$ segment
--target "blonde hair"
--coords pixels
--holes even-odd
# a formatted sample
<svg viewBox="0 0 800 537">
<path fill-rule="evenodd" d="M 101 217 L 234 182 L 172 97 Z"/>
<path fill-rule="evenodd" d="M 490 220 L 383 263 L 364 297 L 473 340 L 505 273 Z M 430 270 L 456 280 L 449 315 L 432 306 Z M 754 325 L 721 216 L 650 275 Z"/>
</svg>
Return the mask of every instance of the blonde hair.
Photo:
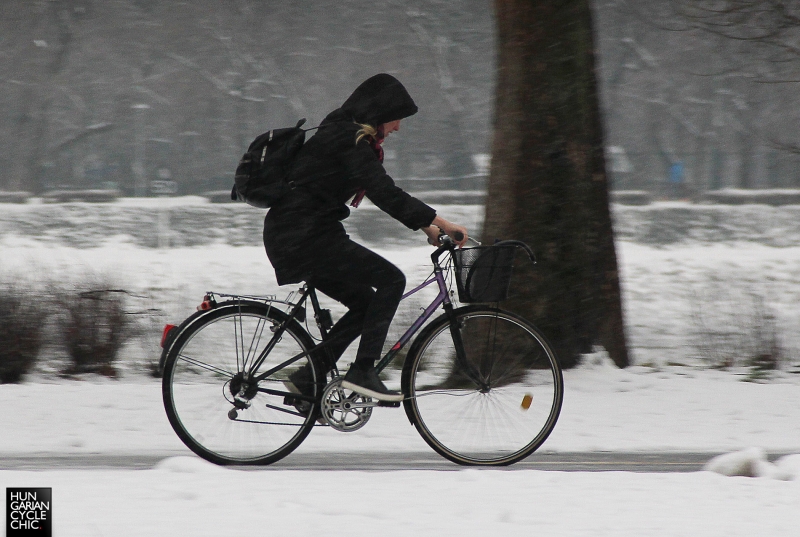
<svg viewBox="0 0 800 537">
<path fill-rule="evenodd" d="M 356 123 L 361 128 L 356 134 L 356 145 L 366 136 L 375 137 L 377 134 L 377 129 L 370 125 L 366 124 Z"/>
</svg>

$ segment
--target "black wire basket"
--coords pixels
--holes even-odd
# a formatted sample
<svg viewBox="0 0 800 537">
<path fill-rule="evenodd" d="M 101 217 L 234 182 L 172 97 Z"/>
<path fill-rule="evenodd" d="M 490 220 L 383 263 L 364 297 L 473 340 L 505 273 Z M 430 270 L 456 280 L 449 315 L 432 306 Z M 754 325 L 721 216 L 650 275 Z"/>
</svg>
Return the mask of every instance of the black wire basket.
<svg viewBox="0 0 800 537">
<path fill-rule="evenodd" d="M 475 303 L 500 302 L 508 298 L 515 254 L 518 247 L 525 250 L 534 265 L 536 262 L 535 255 L 527 245 L 521 241 L 509 240 L 498 242 L 490 246 L 480 246 L 469 248 L 464 248 L 453 251 L 457 289 L 460 302 L 465 303 Z"/>
<path fill-rule="evenodd" d="M 455 250 L 453 254 L 457 288 L 460 302 L 467 303 L 499 302 L 508 298 L 510 284 L 515 253 L 517 248 L 522 247 L 530 254 L 531 260 L 535 263 L 532 251 L 525 244 L 518 241 L 503 241 L 491 246 L 480 246 Z"/>
</svg>

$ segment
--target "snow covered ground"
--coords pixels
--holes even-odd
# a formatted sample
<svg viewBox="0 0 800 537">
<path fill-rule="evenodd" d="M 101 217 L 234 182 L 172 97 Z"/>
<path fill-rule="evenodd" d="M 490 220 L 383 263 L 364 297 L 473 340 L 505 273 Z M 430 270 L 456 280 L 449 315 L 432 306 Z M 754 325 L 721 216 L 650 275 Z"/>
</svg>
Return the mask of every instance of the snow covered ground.
<svg viewBox="0 0 800 537">
<path fill-rule="evenodd" d="M 673 367 L 667 372 L 639 366 L 621 372 L 600 357 L 566 374 L 564 405 L 558 425 L 542 450 L 736 451 L 713 463 L 714 472 L 666 474 L 563 472 L 505 469 L 406 470 L 402 471 L 297 471 L 268 468 L 246 471 L 218 468 L 192 456 L 172 432 L 161 407 L 159 384 L 154 380 L 116 381 L 95 379 L 0 386 L 2 404 L 0 454 L 144 454 L 164 457 L 152 470 L 74 470 L 0 471 L 0 486 L 44 486 L 53 488 L 54 522 L 57 536 L 218 536 L 235 530 L 270 535 L 326 535 L 343 532 L 383 535 L 592 535 L 796 536 L 800 522 L 800 455 L 790 455 L 770 465 L 761 450 L 800 453 L 800 382 L 790 374 L 768 383 L 752 383 L 730 373 Z M 377 409 L 367 427 L 350 434 L 317 428 L 291 457 L 313 452 L 326 454 L 333 461 L 345 453 L 397 453 L 430 451 L 398 409 Z"/>
<path fill-rule="evenodd" d="M 47 486 L 53 489 L 54 535 L 61 537 L 217 536 L 235 534 L 316 536 L 320 535 L 443 536 L 498 535 L 609 536 L 797 536 L 800 495 L 799 482 L 727 477 L 709 471 L 690 474 L 578 473 L 491 470 L 372 472 L 236 471 L 214 467 L 200 460 L 181 457 L 166 460 L 150 471 L 84 471 L 2 472 L 0 486 Z"/>
<path fill-rule="evenodd" d="M 158 323 L 188 316 L 207 290 L 281 295 L 261 247 L 254 245 L 230 246 L 219 240 L 158 250 L 122 234 L 94 239 L 88 227 L 101 221 L 96 217 L 71 220 L 83 237 L 81 244 L 66 244 L 39 230 L 32 236 L 16 230 L 0 235 L 0 272 L 25 276 L 30 282 L 79 279 L 89 271 L 112 276 L 125 288 L 150 300 L 132 298 L 132 308 L 158 308 L 154 338 L 135 342 L 126 350 L 120 381 L 93 377 L 63 381 L 46 362 L 23 385 L 0 385 L 0 458 L 28 454 L 151 454 L 164 459 L 148 470 L 80 470 L 0 471 L 0 486 L 52 487 L 56 536 L 215 536 L 230 533 L 321 535 L 346 532 L 382 535 L 529 535 L 782 536 L 797 535 L 800 521 L 800 455 L 790 455 L 771 465 L 762 453 L 800 453 L 800 379 L 798 364 L 800 313 L 800 247 L 728 240 L 714 245 L 700 240 L 655 245 L 626 239 L 618 243 L 634 367 L 616 370 L 600 352 L 565 374 L 565 397 L 561 418 L 542 451 L 681 451 L 730 453 L 710 464 L 711 471 L 681 474 L 554 472 L 513 469 L 453 469 L 459 471 L 292 471 L 269 468 L 246 471 L 214 467 L 191 455 L 172 432 L 161 407 L 159 382 L 146 376 L 147 363 L 157 356 Z M 751 296 L 759 296 L 777 325 L 785 360 L 782 370 L 754 383 L 747 367 L 720 372 L 704 366 L 699 322 L 728 324 L 749 307 Z M 428 452 L 428 448 L 407 421 L 402 410 L 378 409 L 367 426 L 351 435 L 317 428 L 296 453 L 322 454 Z M 412 283 L 428 273 L 428 246 L 411 247 L 412 236 L 395 240 L 365 239 L 404 270 Z M 415 315 L 421 299 L 405 306 L 398 325 Z M 464 219 L 478 218 L 470 206 L 454 208 Z M 20 219 L 27 209 L 15 207 L 10 210 Z M 757 475 L 762 477 L 731 477 L 722 474 Z M 122 202 L 119 213 L 131 214 Z"/>
</svg>

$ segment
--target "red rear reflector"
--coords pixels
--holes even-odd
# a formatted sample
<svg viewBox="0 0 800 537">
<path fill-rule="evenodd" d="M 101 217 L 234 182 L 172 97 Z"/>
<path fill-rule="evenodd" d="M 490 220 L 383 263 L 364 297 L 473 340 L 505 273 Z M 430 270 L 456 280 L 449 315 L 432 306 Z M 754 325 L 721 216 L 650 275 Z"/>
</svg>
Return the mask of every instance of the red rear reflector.
<svg viewBox="0 0 800 537">
<path fill-rule="evenodd" d="M 163 331 L 161 340 L 160 345 L 163 348 L 168 335 L 171 331 L 177 327 L 176 325 L 170 324 L 166 324 Z"/>
<path fill-rule="evenodd" d="M 215 307 L 216 307 L 216 301 L 212 295 L 205 295 L 202 303 L 197 307 L 197 311 L 207 311 Z"/>
</svg>

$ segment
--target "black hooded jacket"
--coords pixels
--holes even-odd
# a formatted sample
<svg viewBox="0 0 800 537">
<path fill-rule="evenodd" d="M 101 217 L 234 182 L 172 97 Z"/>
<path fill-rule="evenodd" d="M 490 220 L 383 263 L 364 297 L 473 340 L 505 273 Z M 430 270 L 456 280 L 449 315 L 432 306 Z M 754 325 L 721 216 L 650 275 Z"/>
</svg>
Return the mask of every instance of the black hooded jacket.
<svg viewBox="0 0 800 537">
<path fill-rule="evenodd" d="M 265 219 L 264 244 L 280 285 L 306 280 L 312 269 L 324 262 L 324 252 L 348 237 L 341 222 L 349 216 L 348 201 L 361 189 L 366 190 L 366 197 L 381 209 L 411 229 L 429 226 L 437 214 L 433 209 L 400 189 L 386 172 L 367 139 L 355 143 L 361 123 L 373 126 L 408 117 L 417 112 L 417 106 L 401 83 L 389 74 L 379 74 L 363 82 L 344 103 L 325 118 L 317 131 L 299 151 L 290 176 L 298 186 L 270 209 Z"/>
</svg>

